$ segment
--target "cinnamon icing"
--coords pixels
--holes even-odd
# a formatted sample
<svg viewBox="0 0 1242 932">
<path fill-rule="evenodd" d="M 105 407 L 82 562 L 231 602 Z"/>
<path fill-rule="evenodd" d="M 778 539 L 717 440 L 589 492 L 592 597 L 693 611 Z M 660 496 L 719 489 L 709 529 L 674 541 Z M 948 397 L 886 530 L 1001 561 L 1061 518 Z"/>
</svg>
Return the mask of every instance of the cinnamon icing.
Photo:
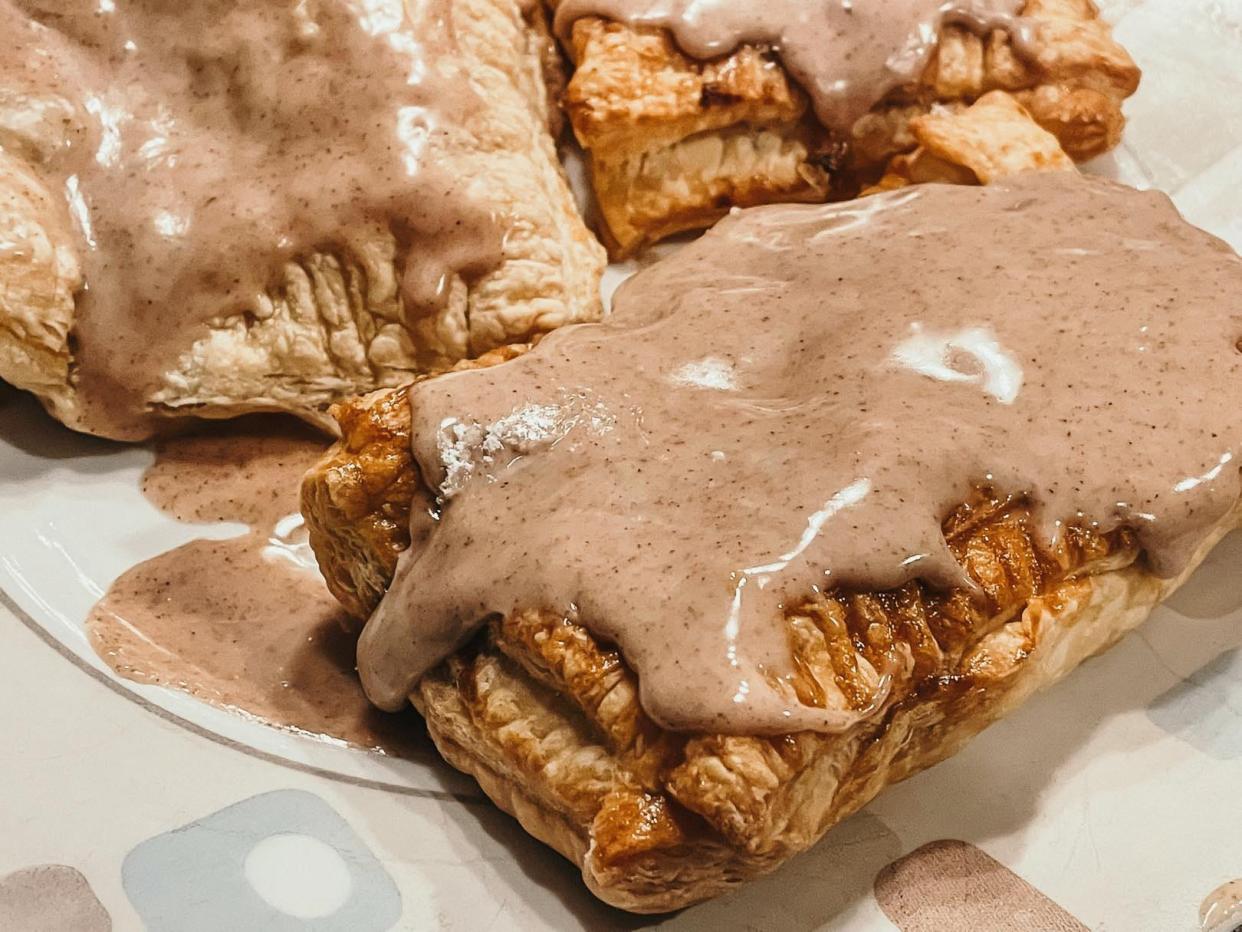
<svg viewBox="0 0 1242 932">
<path fill-rule="evenodd" d="M 664 27 L 687 55 L 705 60 L 729 53 L 742 44 L 771 46 L 780 56 L 785 68 L 810 96 L 819 119 L 831 129 L 846 130 L 890 91 L 917 81 L 935 50 L 943 24 L 961 25 L 981 35 L 1005 29 L 1019 50 L 1030 48 L 1034 29 L 1030 21 L 1018 16 L 1026 0 L 767 0 L 761 3 L 754 0 L 560 0 L 554 24 L 562 39 L 567 39 L 575 21 L 592 15 L 640 26 Z"/>
<path fill-rule="evenodd" d="M 529 607 L 563 613 L 618 647 L 639 676 L 643 707 L 667 728 L 751 733 L 844 729 L 862 712 L 801 706 L 787 683 L 791 663 L 783 612 L 815 592 L 839 586 L 881 590 L 917 578 L 940 587 L 969 585 L 941 534 L 942 520 L 979 485 L 1028 497 L 1047 539 L 1064 532 L 1064 523 L 1133 529 L 1151 572 L 1173 577 L 1231 509 L 1239 493 L 1237 395 L 1242 387 L 1242 261 L 1223 243 L 1182 221 L 1167 197 L 1069 173 L 1030 174 L 990 187 L 921 186 L 836 205 L 766 207 L 734 214 L 696 242 L 636 275 L 617 292 L 610 320 L 553 333 L 527 355 L 495 368 L 453 374 L 411 386 L 413 454 L 438 506 L 412 514 L 412 545 L 359 643 L 359 669 L 368 695 L 383 708 L 400 708 L 417 677 L 469 639 L 486 617 Z M 874 670 L 875 694 L 883 698 L 883 670 Z"/>
<path fill-rule="evenodd" d="M 1200 908 L 1200 928 L 1206 932 L 1233 932 L 1242 927 L 1242 880 L 1234 880 L 1223 884 L 1211 892 L 1204 900 Z"/>
<path fill-rule="evenodd" d="M 248 312 L 261 314 L 285 263 L 324 248 L 344 252 L 389 230 L 398 240 L 405 314 L 417 315 L 440 305 L 451 274 L 480 275 L 500 261 L 501 232 L 488 211 L 434 153 L 479 104 L 456 54 L 446 0 L 409 4 L 396 0 L 191 0 L 179 4 L 163 0 L 0 0 L 0 85 L 33 108 L 54 100 L 70 112 L 63 145 L 34 167 L 65 200 L 65 219 L 78 233 L 86 285 L 77 298 L 75 376 L 85 404 L 84 424 L 95 433 L 133 439 L 151 432 L 144 404 L 209 319 Z"/>
</svg>

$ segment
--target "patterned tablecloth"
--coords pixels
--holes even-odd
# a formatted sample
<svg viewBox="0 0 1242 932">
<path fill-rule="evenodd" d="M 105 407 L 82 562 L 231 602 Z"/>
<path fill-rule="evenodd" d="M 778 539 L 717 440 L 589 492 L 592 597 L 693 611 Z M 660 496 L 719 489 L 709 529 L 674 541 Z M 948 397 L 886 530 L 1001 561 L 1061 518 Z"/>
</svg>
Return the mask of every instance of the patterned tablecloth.
<svg viewBox="0 0 1242 932">
<path fill-rule="evenodd" d="M 178 713 L 117 683 L 86 659 L 66 602 L 53 593 L 74 577 L 90 593 L 124 564 L 83 565 L 71 543 L 92 533 L 46 502 L 97 499 L 108 483 L 132 485 L 143 456 L 76 446 L 24 401 L 7 394 L 0 402 L 0 715 L 0 768 L 6 800 L 0 811 L 0 929 L 296 930 L 636 928 L 652 923 L 683 929 L 1082 930 L 1150 932 L 1197 929 L 1201 905 L 1213 890 L 1242 877 L 1242 534 L 1229 537 L 1190 584 L 1142 629 L 991 730 L 950 761 L 891 790 L 775 875 L 716 902 L 652 921 L 626 916 L 594 902 L 570 867 L 493 808 L 473 785 L 429 760 L 386 779 L 382 763 L 327 765 L 274 738 L 257 740 L 216 719 Z M 1242 0 L 1111 0 L 1101 4 L 1145 72 L 1123 148 L 1092 169 L 1171 192 L 1189 219 L 1242 246 Z M 135 504 L 115 520 L 153 521 Z"/>
</svg>

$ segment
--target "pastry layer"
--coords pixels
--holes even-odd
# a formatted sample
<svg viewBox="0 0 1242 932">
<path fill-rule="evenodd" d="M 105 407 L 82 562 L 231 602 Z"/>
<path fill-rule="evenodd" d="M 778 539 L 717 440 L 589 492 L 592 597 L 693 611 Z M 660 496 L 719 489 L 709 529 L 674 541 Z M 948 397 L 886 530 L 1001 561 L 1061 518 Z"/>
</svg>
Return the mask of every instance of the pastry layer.
<svg viewBox="0 0 1242 932">
<path fill-rule="evenodd" d="M 948 27 L 918 86 L 896 92 L 856 123 L 848 139 L 831 138 L 811 115 L 806 95 L 791 81 L 774 53 L 747 45 L 719 59 L 697 61 L 681 53 L 667 32 L 586 17 L 573 24 L 569 51 L 577 66 L 565 94 L 565 108 L 577 137 L 586 152 L 610 250 L 620 258 L 675 232 L 708 226 L 731 207 L 786 201 L 817 201 L 851 195 L 878 178 L 893 157 L 910 152 L 918 144 L 910 121 L 943 105 L 960 106 L 996 89 L 1011 92 L 1074 160 L 1085 160 L 1116 146 L 1124 124 L 1120 104 L 1138 87 L 1139 71 L 1089 0 L 1029 0 L 1023 14 L 1035 23 L 1033 59 L 1020 57 L 1003 31 L 981 37 L 958 27 Z"/>
</svg>

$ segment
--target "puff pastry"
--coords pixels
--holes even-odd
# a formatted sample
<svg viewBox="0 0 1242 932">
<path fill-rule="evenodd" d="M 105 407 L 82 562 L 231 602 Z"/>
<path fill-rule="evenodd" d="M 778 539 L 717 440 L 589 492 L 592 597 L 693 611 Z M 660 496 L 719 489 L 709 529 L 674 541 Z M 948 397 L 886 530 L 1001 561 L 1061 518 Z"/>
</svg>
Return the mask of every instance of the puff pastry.
<svg viewBox="0 0 1242 932">
<path fill-rule="evenodd" d="M 1140 73 L 1089 0 L 1028 0 L 1023 13 L 1037 24 L 1034 61 L 1017 55 L 1006 33 L 997 31 L 984 38 L 949 25 L 918 86 L 897 91 L 855 124 L 848 139 L 832 138 L 810 114 L 807 98 L 766 49 L 745 46 L 717 60 L 697 61 L 681 53 L 668 33 L 589 17 L 575 21 L 569 37 L 570 55 L 577 65 L 566 90 L 564 106 L 577 139 L 587 153 L 608 244 L 614 256 L 623 257 L 675 232 L 706 227 L 731 207 L 786 201 L 818 201 L 852 194 L 877 180 L 893 157 L 912 151 L 918 143 L 913 121 L 939 105 L 961 106 L 997 89 L 1011 93 L 1076 162 L 1098 155 L 1118 144 L 1124 123 L 1120 104 L 1136 89 Z"/>
<path fill-rule="evenodd" d="M 391 385 L 566 323 L 597 318 L 601 310 L 598 287 L 606 257 L 578 214 L 548 130 L 556 125 L 560 68 L 541 8 L 520 9 L 516 0 L 460 0 L 449 5 L 450 23 L 484 105 L 471 116 L 468 131 L 432 141 L 447 148 L 440 155 L 488 191 L 488 208 L 505 220 L 503 258 L 497 269 L 475 280 L 451 282 L 448 301 L 436 316 L 410 320 L 402 313 L 396 239 L 385 231 L 345 249 L 319 252 L 290 261 L 257 306 L 221 316 L 191 337 L 146 403 L 156 414 L 222 417 L 254 410 L 283 410 L 331 427 L 325 407 L 339 397 Z M 58 190 L 50 190 L 45 170 L 89 120 L 80 101 L 68 99 L 49 87 L 0 87 L 0 240 L 14 247 L 0 251 L 0 379 L 37 394 L 51 413 L 70 426 L 84 429 L 76 375 L 75 305 L 83 289 L 82 244 Z"/>
<path fill-rule="evenodd" d="M 916 145 L 913 150 L 892 157 L 883 176 L 862 192 L 867 194 L 917 183 L 986 184 L 1026 171 L 1070 170 L 1075 166 L 1053 134 L 1040 126 L 1014 96 L 1002 91 L 990 91 L 970 106 L 940 107 L 910 120 L 909 132 Z"/>
<path fill-rule="evenodd" d="M 1125 530 L 1102 536 L 1078 529 L 1050 552 L 1038 546 L 1030 511 L 1022 501 L 975 498 L 954 511 L 943 524 L 950 548 L 986 597 L 976 604 L 961 590 L 938 595 L 916 582 L 890 592 L 821 596 L 788 612 L 791 640 L 811 663 L 829 663 L 843 692 L 869 693 L 859 666 L 880 666 L 886 657 L 909 650 L 915 670 L 886 715 L 835 735 L 809 732 L 775 737 L 670 733 L 653 724 L 639 705 L 636 678 L 616 651 L 557 614 L 527 611 L 493 621 L 475 641 L 423 678 L 411 696 L 445 760 L 475 777 L 490 797 L 534 835 L 580 866 L 591 891 L 611 904 L 640 913 L 670 910 L 702 900 L 772 869 L 892 784 L 955 753 L 968 739 L 1140 623 L 1182 580 L 1158 579 L 1137 562 L 1138 548 Z M 431 504 L 411 461 L 407 394 L 386 391 L 335 406 L 343 439 L 305 479 L 301 502 L 327 584 L 352 614 L 365 618 L 378 602 L 408 541 L 408 508 Z M 1204 544 L 1192 567 L 1240 516 L 1235 512 Z"/>
<path fill-rule="evenodd" d="M 337 405 L 342 439 L 303 480 L 302 508 L 328 587 L 355 616 L 365 618 L 358 667 L 369 696 L 386 709 L 414 702 L 442 753 L 533 833 L 579 865 L 588 886 L 605 901 L 637 912 L 679 908 L 775 868 L 889 785 L 952 754 L 970 737 L 1139 623 L 1242 517 L 1232 411 L 1238 316 L 1227 309 L 1242 277 L 1242 261 L 1223 243 L 1181 221 L 1166 197 L 1060 171 L 1024 174 L 978 190 L 933 184 L 830 207 L 781 206 L 740 214 L 637 276 L 619 293 L 611 322 L 551 335 L 551 343 L 486 373 L 463 373 Z M 965 161 L 980 176 L 1006 161 Z"/>
</svg>

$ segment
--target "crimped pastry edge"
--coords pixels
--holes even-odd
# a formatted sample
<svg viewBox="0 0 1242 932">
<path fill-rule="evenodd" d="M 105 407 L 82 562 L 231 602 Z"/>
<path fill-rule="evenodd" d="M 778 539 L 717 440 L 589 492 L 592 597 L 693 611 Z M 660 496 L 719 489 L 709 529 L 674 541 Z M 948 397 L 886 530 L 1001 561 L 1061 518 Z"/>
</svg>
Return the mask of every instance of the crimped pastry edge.
<svg viewBox="0 0 1242 932">
<path fill-rule="evenodd" d="M 918 719 L 945 710 L 933 699 L 907 707 L 892 718 L 855 764 L 850 779 L 844 780 L 813 842 L 780 854 L 753 856 L 713 841 L 702 842 L 701 850 L 681 850 L 647 859 L 641 870 L 605 869 L 595 862 L 589 824 L 577 823 L 545 801 L 501 760 L 487 758 L 485 743 L 442 671 L 427 675 L 410 698 L 427 720 L 429 732 L 447 763 L 472 776 L 497 806 L 516 818 L 526 831 L 578 866 L 590 891 L 606 903 L 634 913 L 658 913 L 679 909 L 715 896 L 766 873 L 811 844 L 834 825 L 865 806 L 879 791 L 953 755 L 978 733 L 1017 707 L 1033 694 L 1063 678 L 1085 660 L 1113 645 L 1147 618 L 1151 611 L 1186 580 L 1218 540 L 1239 522 L 1237 510 L 1205 542 L 1183 574 L 1175 580 L 1159 580 L 1137 564 L 1091 576 L 1067 580 L 1058 587 L 1077 590 L 1061 611 L 1047 607 L 1053 592 L 1030 601 L 1020 617 L 1009 623 L 1035 629 L 1036 646 L 1010 673 L 985 688 L 975 712 L 948 718 L 941 726 L 920 734 Z M 824 755 L 797 778 L 810 784 L 838 764 L 832 755 Z M 662 875 L 673 881 L 663 886 L 652 882 Z"/>
</svg>

